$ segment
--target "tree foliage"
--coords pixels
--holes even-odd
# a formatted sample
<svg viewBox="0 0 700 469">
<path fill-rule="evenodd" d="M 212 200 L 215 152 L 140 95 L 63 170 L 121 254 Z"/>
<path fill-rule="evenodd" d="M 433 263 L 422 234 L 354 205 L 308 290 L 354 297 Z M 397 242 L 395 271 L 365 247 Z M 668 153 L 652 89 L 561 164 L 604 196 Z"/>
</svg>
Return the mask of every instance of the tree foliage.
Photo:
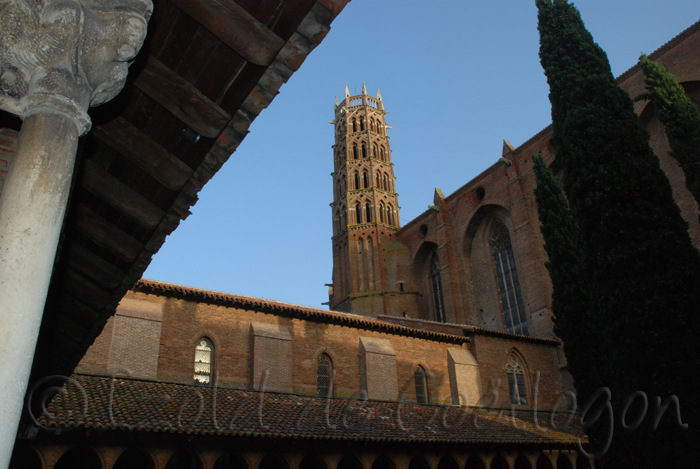
<svg viewBox="0 0 700 469">
<path fill-rule="evenodd" d="M 647 92 L 644 96 L 650 100 L 654 106 L 655 114 L 664 125 L 671 148 L 671 154 L 678 162 L 684 171 L 686 180 L 686 186 L 700 205 L 700 112 L 671 73 L 662 65 L 648 59 L 643 53 L 638 62 L 644 73 Z"/>
<path fill-rule="evenodd" d="M 559 326 L 568 360 L 574 363 L 577 354 L 605 357 L 603 363 L 590 358 L 596 368 L 585 372 L 572 371 L 579 392 L 605 386 L 611 388 L 613 408 L 622 413 L 625 397 L 642 390 L 648 396 L 679 396 L 685 421 L 696 418 L 698 411 L 688 371 L 700 365 L 694 340 L 700 302 L 700 254 L 692 245 L 687 231 L 688 227 L 672 197 L 671 187 L 648 143 L 649 135 L 640 127 L 629 95 L 617 85 L 605 54 L 586 29 L 577 9 L 565 0 L 537 0 L 540 37 L 540 57 L 550 88 L 553 125 L 553 142 L 557 160 L 564 171 L 564 189 L 579 231 L 580 263 L 579 273 L 571 278 L 587 296 L 587 316 L 596 340 L 586 344 L 570 335 L 578 333 Z M 632 434 L 622 434 L 618 419 L 616 439 L 602 464 L 619 467 L 654 467 L 655 458 L 689 458 L 691 432 L 669 426 L 668 432 L 652 432 L 646 426 Z M 593 441 L 600 437 L 593 428 Z M 585 327 L 577 334 L 587 334 Z"/>
</svg>

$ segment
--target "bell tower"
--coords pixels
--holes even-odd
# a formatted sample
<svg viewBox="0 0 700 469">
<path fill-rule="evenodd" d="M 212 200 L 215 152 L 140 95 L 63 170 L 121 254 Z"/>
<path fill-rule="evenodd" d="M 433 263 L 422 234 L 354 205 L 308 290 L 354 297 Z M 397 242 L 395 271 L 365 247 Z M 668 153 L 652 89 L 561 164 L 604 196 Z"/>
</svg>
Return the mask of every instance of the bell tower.
<svg viewBox="0 0 700 469">
<path fill-rule="evenodd" d="M 386 114 L 379 89 L 376 98 L 368 96 L 364 82 L 361 95 L 351 96 L 346 86 L 344 101 L 339 102 L 336 96 L 334 127 L 335 131 L 333 186 L 333 201 L 331 205 L 333 217 L 333 280 L 329 301 L 330 309 L 371 316 L 384 313 L 383 295 L 396 287 L 389 284 L 386 266 L 386 250 L 395 238 L 394 233 L 400 229 L 399 210 L 391 153 L 385 118 Z"/>
</svg>

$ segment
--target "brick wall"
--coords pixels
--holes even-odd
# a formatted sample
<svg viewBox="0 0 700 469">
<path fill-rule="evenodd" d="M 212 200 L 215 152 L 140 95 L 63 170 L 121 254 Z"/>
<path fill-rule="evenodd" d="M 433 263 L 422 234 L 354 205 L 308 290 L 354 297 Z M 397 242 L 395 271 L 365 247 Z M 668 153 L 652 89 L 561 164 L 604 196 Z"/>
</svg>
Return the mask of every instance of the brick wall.
<svg viewBox="0 0 700 469">
<path fill-rule="evenodd" d="M 305 320 L 259 311 L 131 291 L 123 300 L 118 313 L 89 350 L 76 371 L 87 373 L 107 373 L 110 368 L 127 364 L 134 375 L 141 378 L 175 382 L 193 383 L 194 350 L 199 338 L 208 337 L 214 345 L 213 362 L 220 386 L 248 389 L 259 387 L 265 369 L 269 370 L 266 390 L 271 391 L 317 394 L 317 357 L 323 352 L 330 357 L 335 374 L 335 396 L 358 397 L 364 388 L 372 399 L 395 400 L 399 395 L 404 400 L 415 401 L 414 372 L 418 364 L 427 371 L 430 402 L 450 403 L 461 392 L 475 405 L 481 393 L 492 388 L 491 381 L 499 379 L 500 405 L 509 406 L 505 367 L 506 356 L 514 347 L 521 355 L 531 373 L 539 369 L 542 402 L 550 403 L 563 389 L 559 370 L 556 344 L 535 342 L 510 336 L 504 338 L 475 335 L 473 343 L 467 348 L 457 336 L 461 332 L 457 325 L 443 331 L 452 334 L 452 339 L 413 337 L 406 333 L 393 333 L 359 327 L 350 327 L 317 320 Z M 476 360 L 476 370 L 470 357 Z"/>
</svg>

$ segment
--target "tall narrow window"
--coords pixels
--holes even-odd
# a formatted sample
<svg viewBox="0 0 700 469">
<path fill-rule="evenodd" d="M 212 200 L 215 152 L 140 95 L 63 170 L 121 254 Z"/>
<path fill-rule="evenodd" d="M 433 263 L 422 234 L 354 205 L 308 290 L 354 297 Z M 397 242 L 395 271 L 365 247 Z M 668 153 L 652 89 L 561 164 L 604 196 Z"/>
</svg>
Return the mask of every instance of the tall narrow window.
<svg viewBox="0 0 700 469">
<path fill-rule="evenodd" d="M 353 145 L 353 158 L 355 159 L 359 159 L 359 154 L 357 144 Z"/>
<path fill-rule="evenodd" d="M 524 370 L 522 366 L 514 354 L 511 354 L 508 358 L 506 366 L 507 375 L 511 399 L 511 403 L 515 405 L 526 405 L 528 404 Z"/>
<path fill-rule="evenodd" d="M 203 384 L 209 384 L 211 381 L 212 367 L 212 359 L 213 343 L 207 338 L 201 338 L 198 343 L 195 350 L 194 371 L 194 378 L 195 382 Z"/>
<path fill-rule="evenodd" d="M 380 202 L 379 209 L 379 214 L 380 222 L 384 224 L 385 220 L 384 214 L 385 208 L 383 204 L 381 203 Z"/>
<path fill-rule="evenodd" d="M 363 176 L 364 188 L 368 188 L 370 187 L 369 180 L 369 176 L 367 172 L 365 171 L 363 174 Z"/>
<path fill-rule="evenodd" d="M 414 373 L 415 389 L 416 395 L 416 399 L 418 403 L 423 404 L 427 403 L 429 398 L 428 393 L 426 374 L 425 370 L 420 366 L 416 366 Z"/>
<path fill-rule="evenodd" d="M 367 147 L 366 143 L 362 143 L 362 158 L 367 158 Z"/>
<path fill-rule="evenodd" d="M 358 170 L 357 172 L 356 170 L 354 180 L 355 178 L 355 185 L 354 189 L 359 189 L 361 188 L 360 183 L 360 178 Z"/>
<path fill-rule="evenodd" d="M 354 119 L 353 119 L 352 124 L 352 128 L 353 130 L 351 131 L 356 132 L 357 132 L 357 121 Z"/>
<path fill-rule="evenodd" d="M 439 259 L 436 251 L 431 258 L 430 267 L 430 275 L 433 297 L 435 308 L 436 321 L 441 322 L 445 322 L 445 314 L 442 290 Z"/>
<path fill-rule="evenodd" d="M 356 217 L 356 223 L 358 224 L 362 223 L 362 208 L 359 202 L 357 202 L 355 207 Z"/>
<path fill-rule="evenodd" d="M 382 187 L 384 190 L 388 190 L 388 184 L 386 175 L 384 175 L 382 179 Z"/>
<path fill-rule="evenodd" d="M 365 130 L 365 122 L 363 117 L 361 117 L 360 120 L 360 130 L 363 131 Z"/>
<path fill-rule="evenodd" d="M 381 173 L 377 172 L 376 175 L 374 183 L 374 186 L 381 188 Z"/>
<path fill-rule="evenodd" d="M 387 208 L 387 218 L 388 224 L 394 226 L 394 218 L 393 205 L 389 204 Z"/>
<path fill-rule="evenodd" d="M 383 161 L 385 161 L 385 152 L 383 147 L 381 147 L 380 150 L 380 159 Z"/>
<path fill-rule="evenodd" d="M 495 266 L 506 328 L 507 332 L 527 336 L 529 335 L 525 313 L 510 236 L 507 228 L 501 221 L 495 221 L 491 229 L 490 243 Z"/>
<path fill-rule="evenodd" d="M 376 158 L 379 156 L 377 146 L 375 145 L 373 145 L 372 150 L 372 155 L 375 159 Z"/>
<path fill-rule="evenodd" d="M 331 391 L 332 364 L 329 356 L 324 353 L 320 355 L 317 360 L 317 395 L 320 397 L 326 397 L 330 395 Z"/>
<path fill-rule="evenodd" d="M 369 201 L 366 204 L 365 209 L 366 207 L 366 216 L 365 218 L 367 223 L 369 223 L 373 220 L 372 219 L 371 205 Z"/>
</svg>

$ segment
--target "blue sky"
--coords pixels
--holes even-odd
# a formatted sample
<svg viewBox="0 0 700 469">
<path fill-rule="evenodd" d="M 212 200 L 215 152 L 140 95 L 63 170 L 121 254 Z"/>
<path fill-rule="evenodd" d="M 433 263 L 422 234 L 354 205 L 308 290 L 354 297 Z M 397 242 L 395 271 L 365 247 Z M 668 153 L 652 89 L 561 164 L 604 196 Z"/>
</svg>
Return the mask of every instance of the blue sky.
<svg viewBox="0 0 700 469">
<path fill-rule="evenodd" d="M 336 95 L 342 98 L 346 84 L 352 94 L 360 94 L 363 81 L 373 97 L 380 88 L 385 106 L 397 186 L 402 226 L 431 205 L 435 186 L 449 195 L 500 158 L 504 138 L 517 147 L 550 123 L 548 88 L 538 57 L 539 41 L 534 0 L 451 1 L 429 0 L 352 0 L 334 22 L 330 33 L 251 126 L 249 135 L 216 176 L 203 189 L 190 217 L 177 228 L 154 258 L 144 277 L 173 283 L 318 307 L 328 299 L 325 284 L 331 282 L 332 261 L 331 240 L 332 157 L 333 131 L 333 103 Z M 607 53 L 616 77 L 634 65 L 641 51 L 649 54 L 700 19 L 699 0 L 580 0 L 575 3 L 594 38 Z"/>
</svg>

